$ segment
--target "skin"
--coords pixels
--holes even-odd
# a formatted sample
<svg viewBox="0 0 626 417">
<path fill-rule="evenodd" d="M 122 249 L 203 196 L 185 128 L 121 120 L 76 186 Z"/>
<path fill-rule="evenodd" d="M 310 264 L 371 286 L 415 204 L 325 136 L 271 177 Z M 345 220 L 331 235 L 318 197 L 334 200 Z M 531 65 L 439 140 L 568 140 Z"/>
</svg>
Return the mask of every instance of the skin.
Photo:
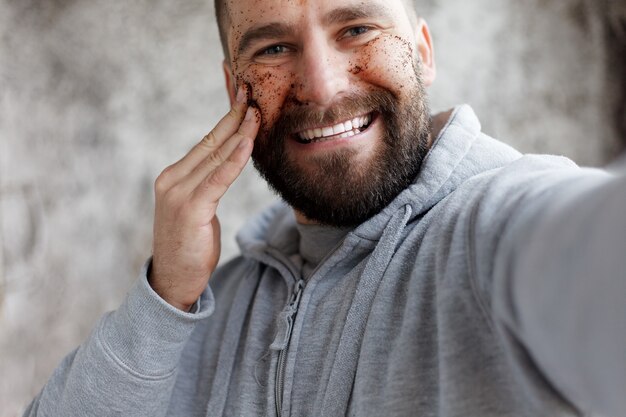
<svg viewBox="0 0 626 417">
<path fill-rule="evenodd" d="M 390 91 L 401 100 L 406 100 L 407 86 L 415 84 L 415 72 L 412 68 L 417 53 L 421 63 L 422 81 L 426 87 L 431 85 L 436 74 L 429 30 L 425 22 L 413 17 L 415 13 L 407 13 L 404 2 L 372 1 L 365 2 L 343 1 L 339 3 L 332 1 L 267 1 L 248 3 L 230 0 L 227 4 L 230 11 L 231 23 L 228 33 L 230 60 L 224 61 L 226 83 L 232 101 L 237 84 L 252 85 L 252 98 L 261 110 L 262 118 L 261 133 L 273 124 L 280 113 L 289 107 L 304 103 L 313 111 L 323 113 L 348 94 L 367 92 L 368 88 L 379 87 Z M 359 138 L 304 146 L 294 140 L 285 141 L 287 152 L 300 168 L 304 175 L 310 176 L 319 169 L 315 161 L 343 148 L 359 150 L 353 158 L 354 166 L 367 167 L 369 161 L 377 154 L 377 145 L 382 132 L 380 121 Z M 241 42 L 253 28 L 283 24 L 288 30 L 283 34 L 270 34 L 253 38 L 245 49 L 240 49 Z M 364 16 L 328 23 L 323 18 L 339 8 L 370 12 Z M 296 211 L 298 222 L 305 223 L 313 222 Z M 329 126 L 325 123 L 305 128 Z M 338 122 L 350 119 L 345 117 Z"/>
<path fill-rule="evenodd" d="M 228 33 L 228 48 L 231 58 L 222 65 L 232 108 L 212 131 L 183 158 L 163 171 L 155 182 L 156 205 L 154 229 L 153 261 L 149 281 L 154 290 L 170 304 L 186 312 L 200 296 L 217 264 L 220 252 L 220 232 L 216 209 L 220 199 L 241 172 L 251 154 L 255 138 L 271 126 L 284 109 L 296 105 L 307 105 L 313 111 L 322 113 L 350 93 L 365 92 L 373 86 L 389 90 L 401 100 L 406 99 L 405 86 L 415 82 L 414 62 L 419 58 L 423 84 L 430 87 L 436 74 L 430 33 L 425 21 L 411 18 L 401 0 L 229 0 L 230 22 Z M 304 171 L 316 169 L 315 160 L 349 148 L 354 150 L 355 163 L 365 163 L 375 156 L 382 129 L 378 120 L 364 132 L 351 138 L 333 140 L 317 144 L 303 145 L 290 138 L 284 142 L 289 155 Z M 284 24 L 289 31 L 251 38 L 246 48 L 240 48 L 245 35 L 258 26 Z M 372 10 L 368 15 L 330 22 L 325 18 L 340 8 L 351 10 Z M 312 222 L 296 211 L 297 220 L 302 223 Z M 435 129 L 447 115 L 442 115 L 434 120 Z M 329 124 L 308 125 L 301 128 L 323 127 Z M 355 114 L 338 122 L 361 116 Z"/>
<path fill-rule="evenodd" d="M 215 212 L 220 199 L 241 172 L 250 156 L 261 119 L 256 109 L 249 108 L 245 90 L 241 90 L 229 113 L 183 158 L 163 171 L 155 182 L 155 208 L 153 260 L 148 279 L 153 289 L 166 301 L 180 310 L 188 311 L 207 285 L 210 274 L 215 270 L 220 255 L 220 226 Z"/>
</svg>

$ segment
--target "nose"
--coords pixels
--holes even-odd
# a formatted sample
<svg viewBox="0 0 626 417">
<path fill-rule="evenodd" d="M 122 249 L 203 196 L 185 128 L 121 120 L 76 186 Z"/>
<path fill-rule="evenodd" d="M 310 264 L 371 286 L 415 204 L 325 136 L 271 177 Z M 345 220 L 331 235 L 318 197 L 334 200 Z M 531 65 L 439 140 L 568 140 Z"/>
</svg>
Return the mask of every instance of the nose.
<svg viewBox="0 0 626 417">
<path fill-rule="evenodd" d="M 335 49 L 323 36 L 309 37 L 309 42 L 303 45 L 298 66 L 298 81 L 296 85 L 296 97 L 300 102 L 325 107 L 331 104 L 338 96 L 347 91 L 349 82 L 347 69 L 348 65 L 347 60 L 340 50 Z"/>
</svg>

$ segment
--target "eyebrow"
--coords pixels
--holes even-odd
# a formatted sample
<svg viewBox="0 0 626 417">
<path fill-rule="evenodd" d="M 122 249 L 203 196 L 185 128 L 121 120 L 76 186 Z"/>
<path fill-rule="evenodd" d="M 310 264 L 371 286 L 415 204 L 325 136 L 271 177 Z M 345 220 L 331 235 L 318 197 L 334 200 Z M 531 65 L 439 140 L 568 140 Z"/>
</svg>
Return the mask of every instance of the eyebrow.
<svg viewBox="0 0 626 417">
<path fill-rule="evenodd" d="M 386 7 L 379 4 L 369 4 L 350 7 L 342 7 L 332 10 L 322 17 L 322 25 L 327 26 L 335 24 L 339 24 L 361 19 L 376 17 L 385 20 L 391 20 L 391 11 Z M 294 34 L 296 30 L 293 26 L 281 22 L 280 21 L 249 28 L 242 36 L 237 49 L 238 54 L 244 53 L 255 42 L 260 40 L 287 37 Z"/>
<path fill-rule="evenodd" d="M 391 11 L 386 7 L 380 4 L 366 4 L 352 7 L 343 7 L 335 9 L 326 14 L 322 19 L 322 23 L 326 26 L 340 23 L 344 23 L 356 20 L 375 17 L 385 20 L 391 20 Z"/>
</svg>

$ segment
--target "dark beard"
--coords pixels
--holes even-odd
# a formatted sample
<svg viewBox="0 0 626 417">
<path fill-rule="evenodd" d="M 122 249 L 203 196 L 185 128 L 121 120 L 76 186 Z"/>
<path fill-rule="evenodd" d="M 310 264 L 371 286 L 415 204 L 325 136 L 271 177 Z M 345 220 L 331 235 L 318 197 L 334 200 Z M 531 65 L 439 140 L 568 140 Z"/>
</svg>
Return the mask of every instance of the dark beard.
<svg viewBox="0 0 626 417">
<path fill-rule="evenodd" d="M 299 211 L 309 219 L 322 224 L 339 227 L 355 227 L 378 213 L 414 181 L 418 174 L 423 160 L 427 152 L 430 133 L 430 116 L 422 84 L 419 78 L 410 102 L 403 105 L 390 91 L 378 88 L 361 95 L 347 97 L 327 111 L 320 113 L 292 100 L 288 109 L 284 110 L 269 131 L 262 129 L 257 138 L 252 156 L 255 167 L 275 191 L 293 208 Z M 384 129 L 382 140 L 377 144 L 373 155 L 366 161 L 357 165 L 354 149 L 342 149 L 329 155 L 309 157 L 306 169 L 293 161 L 285 150 L 284 143 L 294 131 L 301 130 L 301 126 L 328 125 L 373 111 L 379 117 Z"/>
</svg>

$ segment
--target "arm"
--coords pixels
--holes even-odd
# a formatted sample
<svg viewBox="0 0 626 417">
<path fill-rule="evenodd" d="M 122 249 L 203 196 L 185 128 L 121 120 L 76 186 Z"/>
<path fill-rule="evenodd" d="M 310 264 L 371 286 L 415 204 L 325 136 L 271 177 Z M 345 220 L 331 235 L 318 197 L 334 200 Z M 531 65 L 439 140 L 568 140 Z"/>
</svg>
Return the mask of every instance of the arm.
<svg viewBox="0 0 626 417">
<path fill-rule="evenodd" d="M 525 348 L 545 376 L 563 395 L 584 412 L 598 412 L 607 415 L 626 415 L 626 177 L 595 170 L 573 170 L 546 172 L 533 180 L 538 182 L 514 197 L 515 203 L 495 251 L 493 278 L 493 309 L 496 316 Z"/>
<path fill-rule="evenodd" d="M 219 200 L 241 172 L 250 156 L 259 125 L 257 110 L 247 107 L 245 90 L 241 89 L 231 110 L 202 141 L 178 162 L 164 170 L 155 183 L 156 199 L 153 258 L 151 272 L 147 268 L 120 308 L 104 317 L 87 340 L 61 363 L 41 392 L 27 409 L 24 416 L 163 416 L 167 412 L 180 355 L 197 322 L 209 316 L 214 308 L 212 293 L 207 288 L 208 280 L 216 267 L 220 252 L 219 224 L 215 213 Z M 187 312 L 198 301 L 200 310 L 194 314 Z"/>
<path fill-rule="evenodd" d="M 24 416 L 110 416 L 114 415 L 133 416 L 161 416 L 165 414 L 175 380 L 177 364 L 185 344 L 198 321 L 206 318 L 213 312 L 214 304 L 211 293 L 208 289 L 199 300 L 199 311 L 195 314 L 182 312 L 162 300 L 147 283 L 145 272 L 131 290 L 120 308 L 104 316 L 84 343 L 63 360 L 41 392 L 30 405 Z"/>
</svg>

